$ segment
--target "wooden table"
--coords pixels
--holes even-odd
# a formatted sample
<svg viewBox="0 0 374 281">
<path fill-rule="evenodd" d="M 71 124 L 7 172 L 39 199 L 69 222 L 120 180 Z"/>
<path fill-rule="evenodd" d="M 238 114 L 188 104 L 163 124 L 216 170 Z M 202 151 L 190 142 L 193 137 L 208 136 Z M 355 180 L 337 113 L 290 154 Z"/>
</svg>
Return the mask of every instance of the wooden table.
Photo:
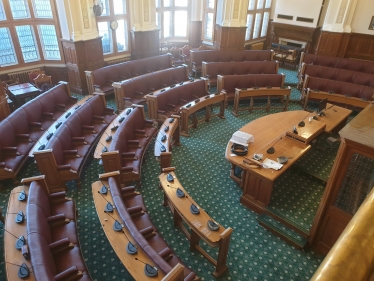
<svg viewBox="0 0 374 281">
<path fill-rule="evenodd" d="M 215 266 L 214 276 L 217 277 L 221 276 L 228 268 L 226 264 L 230 240 L 233 229 L 229 227 L 226 229 L 220 225 L 218 231 L 212 231 L 207 228 L 207 221 L 213 219 L 200 207 L 200 213 L 196 215 L 191 213 L 190 210 L 191 203 L 198 207 L 198 205 L 190 196 L 182 186 L 176 177 L 174 172 L 169 172 L 174 176 L 174 181 L 170 183 L 166 178 L 168 173 L 166 172 L 159 176 L 160 183 L 164 192 L 164 205 L 168 204 L 173 214 L 174 220 L 174 225 L 180 227 L 190 242 L 190 250 L 197 250 L 210 262 Z M 218 256 L 217 260 L 211 257 L 207 252 L 203 250 L 199 244 L 199 242 L 202 238 L 206 243 L 212 247 L 218 247 Z M 185 193 L 185 197 L 179 198 L 176 194 L 176 189 L 179 188 Z M 182 222 L 187 224 L 191 231 L 190 234 Z"/>
<path fill-rule="evenodd" d="M 89 95 L 87 96 L 86 96 L 68 109 L 48 128 L 44 128 L 45 131 L 43 135 L 41 136 L 29 153 L 29 157 L 34 157 L 34 152 L 38 152 L 40 147 L 43 145 L 47 146 L 46 145 L 49 140 L 47 137 L 48 135 L 53 134 L 58 130 L 61 126 L 71 115 L 75 113 L 75 112 L 78 108 L 78 106 L 80 106 L 84 103 L 89 99 L 93 97 L 93 95 Z M 56 125 L 60 123 L 61 121 L 61 125 L 56 128 Z"/>
<path fill-rule="evenodd" d="M 118 130 L 112 130 L 112 128 L 116 126 L 119 127 L 122 122 L 126 119 L 131 112 L 132 112 L 133 108 L 125 108 L 124 110 L 120 112 L 116 118 L 110 123 L 102 135 L 95 149 L 94 156 L 95 159 L 101 159 L 101 154 L 103 151 L 104 146 L 109 150 L 109 145 L 110 147 L 111 140 L 106 140 L 110 135 L 113 139 L 113 137 L 117 131 Z M 120 122 L 119 120 L 122 118 L 125 118 Z"/>
<path fill-rule="evenodd" d="M 24 258 L 21 251 L 16 249 L 15 246 L 17 239 L 10 234 L 4 230 L 4 246 L 5 258 L 6 266 L 7 280 L 35 280 L 34 274 L 32 274 L 31 261 Z M 20 224 L 15 223 L 15 218 L 17 213 L 21 211 L 26 214 L 27 199 L 23 201 L 19 201 L 18 198 L 19 192 L 25 191 L 28 196 L 29 186 L 18 186 L 12 190 L 9 198 L 6 217 L 4 226 L 6 230 L 10 232 L 17 237 L 23 236 L 27 239 L 27 226 L 26 219 Z M 18 273 L 19 267 L 15 265 L 21 266 L 24 262 L 29 269 L 30 273 L 29 277 L 22 279 L 18 278 Z"/>
<path fill-rule="evenodd" d="M 161 270 L 158 271 L 158 275 L 154 277 L 147 277 L 144 273 L 144 264 L 134 259 L 136 258 L 153 266 L 154 265 L 152 261 L 142 249 L 141 247 L 137 247 L 137 253 L 133 255 L 126 253 L 126 246 L 129 242 L 128 237 L 133 244 L 136 244 L 129 231 L 124 226 L 123 230 L 125 234 L 113 230 L 114 220 L 118 220 L 122 225 L 123 223 L 116 209 L 109 215 L 104 211 L 105 207 L 107 204 L 107 200 L 113 204 L 113 200 L 110 191 L 106 195 L 98 193 L 103 184 L 99 181 L 97 181 L 92 184 L 92 191 L 95 207 L 101 224 L 105 234 L 114 251 L 115 251 L 118 257 L 135 280 L 162 280 L 165 275 Z M 108 181 L 101 181 L 107 186 L 108 186 Z"/>
<path fill-rule="evenodd" d="M 309 121 L 309 117 L 316 115 L 302 110 L 296 111 L 284 112 L 268 115 L 251 122 L 240 129 L 240 131 L 252 134 L 254 138 L 254 142 L 249 144 L 247 156 L 237 156 L 231 153 L 232 142 L 228 143 L 225 154 L 226 159 L 232 164 L 230 175 L 235 181 L 243 187 L 243 193 L 240 202 L 252 210 L 261 213 L 269 203 L 274 183 L 277 178 L 282 174 L 310 149 L 309 142 L 324 130 L 328 132 L 341 125 L 344 120 L 347 113 L 345 109 L 334 106 L 325 112 L 330 113 L 325 117 L 317 117 L 320 119 Z M 263 159 L 267 158 L 276 161 L 279 156 L 285 156 L 289 158 L 288 162 L 279 170 L 267 169 L 254 165 L 249 161 L 256 154 L 263 154 Z M 305 138 L 305 142 L 284 136 L 288 132 L 292 132 L 295 125 L 301 137 Z M 235 176 L 234 171 L 236 166 L 242 167 L 243 171 L 241 178 Z M 273 146 L 275 150 L 274 154 L 267 153 L 267 149 Z M 299 127 L 298 124 L 301 120 L 305 120 L 305 127 Z"/>
<path fill-rule="evenodd" d="M 211 94 L 188 103 L 181 107 L 182 117 L 181 134 L 186 137 L 189 137 L 188 131 L 189 127 L 193 127 L 196 128 L 198 123 L 204 121 L 209 122 L 210 118 L 216 116 L 222 119 L 225 119 L 224 112 L 225 109 L 226 93 L 222 92 L 218 94 Z M 219 113 L 212 115 L 209 110 L 211 110 L 209 106 L 214 104 L 219 102 L 220 106 Z M 205 118 L 201 120 L 197 120 L 196 112 L 205 107 Z M 190 126 L 188 125 L 190 115 L 193 115 L 193 124 Z"/>
<path fill-rule="evenodd" d="M 239 105 L 240 99 L 245 98 L 250 98 L 250 105 L 248 109 L 251 114 L 253 109 L 264 109 L 268 112 L 270 108 L 275 109 L 283 109 L 283 111 L 287 111 L 289 99 L 291 91 L 290 86 L 282 88 L 283 87 L 261 88 L 256 89 L 252 88 L 241 89 L 235 88 L 234 104 L 232 114 L 237 117 L 239 111 L 248 110 L 246 109 L 239 109 Z M 271 97 L 275 98 L 276 97 L 280 97 L 283 99 L 285 98 L 283 107 L 271 107 L 271 103 L 270 101 Z M 267 98 L 267 103 L 265 107 L 258 107 L 254 108 L 254 98 L 259 97 Z"/>
<path fill-rule="evenodd" d="M 17 107 L 18 107 L 26 102 L 25 99 L 28 97 L 34 97 L 40 94 L 40 90 L 30 83 L 23 83 L 25 84 L 21 84 L 10 86 L 8 87 L 10 99 L 14 101 L 17 105 Z"/>
</svg>

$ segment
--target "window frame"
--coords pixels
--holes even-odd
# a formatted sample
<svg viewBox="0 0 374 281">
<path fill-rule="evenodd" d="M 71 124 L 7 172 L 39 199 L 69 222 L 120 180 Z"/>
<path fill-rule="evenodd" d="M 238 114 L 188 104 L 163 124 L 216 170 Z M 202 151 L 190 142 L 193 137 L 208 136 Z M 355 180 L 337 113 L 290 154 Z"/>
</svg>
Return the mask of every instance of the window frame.
<svg viewBox="0 0 374 281">
<path fill-rule="evenodd" d="M 158 15 L 158 20 L 160 31 L 160 40 L 163 42 L 171 41 L 172 42 L 188 42 L 189 40 L 189 35 L 191 16 L 191 0 L 187 0 L 187 7 L 175 6 L 175 0 L 169 0 L 170 2 L 170 6 L 164 7 L 164 0 L 158 0 L 160 4 L 158 8 L 156 4 L 156 18 Z M 187 23 L 186 36 L 184 37 L 179 36 L 175 36 L 174 31 L 175 15 L 175 11 L 187 11 Z M 165 38 L 164 35 L 164 20 L 163 13 L 167 11 L 170 11 L 172 16 L 171 17 L 171 36 Z"/>
<path fill-rule="evenodd" d="M 216 20 L 217 0 L 214 0 L 214 8 L 210 8 L 208 5 L 209 0 L 204 0 L 203 5 L 203 12 L 202 31 L 202 38 L 203 42 L 208 42 L 212 44 L 213 44 L 214 41 Z M 207 38 L 206 35 L 207 28 L 206 24 L 207 24 L 206 20 L 207 16 L 209 13 L 213 13 L 213 19 L 212 34 L 212 38 Z"/>
<path fill-rule="evenodd" d="M 99 30 L 98 26 L 99 22 L 106 22 L 108 25 L 108 29 L 111 33 L 112 53 L 103 53 L 104 58 L 117 57 L 121 55 L 127 55 L 131 53 L 130 34 L 130 28 L 129 30 L 130 23 L 129 0 L 122 0 L 126 2 L 125 3 L 126 14 L 115 14 L 114 9 L 113 0 L 108 0 L 103 3 L 108 3 L 109 11 L 107 15 L 96 16 L 96 21 L 97 29 Z M 110 27 L 110 22 L 114 20 L 118 21 L 124 20 L 126 24 L 127 38 L 126 36 L 127 44 L 127 50 L 123 51 L 118 51 L 117 40 L 117 36 L 116 32 L 119 27 L 113 31 Z"/>
<path fill-rule="evenodd" d="M 247 22 L 248 15 L 252 15 L 253 18 L 251 26 L 251 31 L 249 39 L 247 39 L 247 34 L 248 30 L 246 32 L 245 42 L 246 44 L 251 43 L 258 41 L 262 41 L 266 39 L 268 31 L 270 19 L 271 10 L 274 0 L 271 1 L 270 7 L 266 8 L 265 9 L 267 0 L 253 0 L 254 2 L 254 8 L 253 10 L 249 10 L 249 4 L 251 0 L 249 0 L 247 8 L 247 15 L 246 20 Z M 258 28 L 258 36 L 257 38 L 253 38 L 253 36 L 255 29 L 256 14 L 259 14 L 257 13 L 261 14 L 261 20 L 260 24 Z M 264 24 L 264 16 L 267 11 L 269 14 L 267 25 L 267 28 L 265 36 L 261 36 L 263 24 Z M 259 1 L 263 1 L 263 7 L 261 8 L 257 8 L 258 6 Z M 247 30 L 248 28 L 248 23 L 246 23 L 246 24 Z"/>
<path fill-rule="evenodd" d="M 6 19 L 0 21 L 0 27 L 8 28 L 17 61 L 17 63 L 12 65 L 7 65 L 1 66 L 1 70 L 8 70 L 17 69 L 21 67 L 32 67 L 36 65 L 46 64 L 50 63 L 59 64 L 64 63 L 64 59 L 62 45 L 60 39 L 61 37 L 62 39 L 58 16 L 54 0 L 49 0 L 51 6 L 52 18 L 39 18 L 35 16 L 34 9 L 34 5 L 32 0 L 26 0 L 29 10 L 30 18 L 18 19 L 13 19 L 11 8 L 8 0 L 2 0 Z M 35 38 L 35 45 L 40 59 L 25 63 L 16 30 L 16 26 L 24 26 L 26 25 L 30 25 Z M 60 60 L 45 59 L 45 50 L 43 50 L 41 35 L 38 25 L 53 25 L 55 29 L 60 56 Z"/>
</svg>

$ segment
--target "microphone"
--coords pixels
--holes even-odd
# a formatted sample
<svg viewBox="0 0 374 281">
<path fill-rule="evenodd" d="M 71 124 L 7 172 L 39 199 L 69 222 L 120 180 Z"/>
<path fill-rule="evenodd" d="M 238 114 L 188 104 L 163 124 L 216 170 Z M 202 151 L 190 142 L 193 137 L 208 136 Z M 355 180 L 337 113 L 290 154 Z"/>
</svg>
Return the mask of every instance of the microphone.
<svg viewBox="0 0 374 281">
<path fill-rule="evenodd" d="M 307 118 L 310 113 L 309 113 L 302 119 L 303 120 L 299 122 L 298 125 L 300 127 L 304 127 L 305 125 L 305 121 L 304 123 L 305 118 Z"/>
<path fill-rule="evenodd" d="M 209 229 L 213 231 L 217 231 L 219 229 L 219 225 L 216 221 L 215 222 L 206 210 L 206 214 L 209 216 L 210 220 L 208 220 L 207 225 Z"/>
<path fill-rule="evenodd" d="M 104 133 L 107 135 L 106 142 L 110 142 L 112 139 L 112 135 L 108 135 L 104 129 Z"/>
<path fill-rule="evenodd" d="M 172 188 L 176 189 L 176 193 L 177 197 L 181 198 L 185 197 L 185 193 L 178 187 L 175 187 L 168 184 L 167 186 L 171 188 Z"/>
<path fill-rule="evenodd" d="M 104 152 L 108 152 L 108 148 L 103 144 L 100 142 L 100 141 L 99 139 L 99 143 L 103 146 L 102 151 L 102 152 L 106 153 Z"/>
<path fill-rule="evenodd" d="M 15 238 L 17 239 L 15 246 L 15 247 L 17 250 L 21 250 L 21 249 L 25 244 L 26 246 L 26 240 L 24 236 L 22 236 L 18 237 L 13 234 L 3 227 L 0 228 L 5 231 L 11 235 Z"/>
<path fill-rule="evenodd" d="M 29 269 L 25 263 L 21 264 L 23 265 L 19 265 L 12 263 L 8 262 L 4 262 L 18 267 L 19 267 L 18 273 L 18 277 L 22 279 L 26 278 L 28 277 L 30 273 L 34 273 L 32 272 L 30 272 Z"/>
<path fill-rule="evenodd" d="M 275 143 L 276 145 L 283 137 L 284 136 L 280 137 L 268 150 L 267 148 L 267 153 L 272 154 L 275 152 L 274 145 L 275 147 Z"/>
<path fill-rule="evenodd" d="M 145 266 L 144 270 L 145 274 L 149 277 L 153 277 L 157 275 L 158 274 L 158 270 L 156 266 L 152 266 L 147 263 L 146 263 L 142 261 L 137 258 L 134 259 L 136 260 L 144 264 L 145 264 Z"/>
<path fill-rule="evenodd" d="M 196 215 L 200 213 L 199 207 L 192 202 L 188 196 L 185 196 L 190 202 L 191 203 L 190 210 L 191 213 Z"/>
<path fill-rule="evenodd" d="M 25 216 L 23 212 L 21 211 L 17 213 L 12 213 L 8 212 L 5 214 L 12 214 L 16 215 L 15 222 L 19 224 L 20 223 L 21 223 L 25 220 Z"/>
<path fill-rule="evenodd" d="M 137 253 L 137 244 L 132 243 L 126 234 L 123 229 L 125 227 L 121 223 L 108 213 L 106 214 L 114 220 L 113 230 L 117 232 L 122 232 L 128 241 L 128 243 L 126 249 L 127 253 L 132 255 Z"/>
<path fill-rule="evenodd" d="M 98 192 L 107 203 L 107 205 L 105 207 L 104 212 L 108 213 L 109 212 L 113 212 L 113 211 L 115 208 L 115 206 L 106 199 L 100 192 L 99 190 Z"/>
<path fill-rule="evenodd" d="M 40 144 L 40 148 L 39 146 L 38 150 L 43 150 L 45 148 L 45 144 L 42 144 L 39 139 L 40 138 L 36 138 L 38 143 Z M 33 132 L 35 137 L 37 137 L 35 132 Z"/>
<path fill-rule="evenodd" d="M 106 185 L 100 180 L 101 184 L 102 182 L 102 187 L 100 189 L 99 193 L 101 194 L 105 194 L 106 195 L 108 191 L 108 189 Z"/>
<path fill-rule="evenodd" d="M 114 123 L 113 126 L 111 129 L 111 131 L 116 131 L 118 129 L 118 125 L 114 126 Z"/>
</svg>

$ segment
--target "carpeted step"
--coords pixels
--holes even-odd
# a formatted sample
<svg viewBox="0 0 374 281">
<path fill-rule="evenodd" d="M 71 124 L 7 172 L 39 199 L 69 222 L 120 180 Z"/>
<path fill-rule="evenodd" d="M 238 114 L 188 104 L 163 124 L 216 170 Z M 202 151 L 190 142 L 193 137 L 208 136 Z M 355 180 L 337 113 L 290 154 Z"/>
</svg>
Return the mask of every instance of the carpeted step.
<svg viewBox="0 0 374 281">
<path fill-rule="evenodd" d="M 265 209 L 264 213 L 284 225 L 288 228 L 302 236 L 302 237 L 307 238 L 309 237 L 309 229 L 305 227 L 306 226 L 300 224 L 296 221 L 292 220 L 281 212 L 276 209 L 276 208 L 270 206 L 266 206 Z"/>
<path fill-rule="evenodd" d="M 270 216 L 269 216 L 264 213 L 260 215 L 257 219 L 259 222 L 259 224 L 268 230 L 288 243 L 298 249 L 303 249 L 306 244 L 308 240 L 307 238 L 301 236 L 281 223 L 275 220 Z"/>
</svg>

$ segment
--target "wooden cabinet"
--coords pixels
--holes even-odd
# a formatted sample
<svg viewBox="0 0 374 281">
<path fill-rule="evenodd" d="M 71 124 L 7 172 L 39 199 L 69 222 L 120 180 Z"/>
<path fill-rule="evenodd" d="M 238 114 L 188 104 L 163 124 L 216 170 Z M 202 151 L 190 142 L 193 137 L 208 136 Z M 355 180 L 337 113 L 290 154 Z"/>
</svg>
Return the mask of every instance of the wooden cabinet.
<svg viewBox="0 0 374 281">
<path fill-rule="evenodd" d="M 0 121 L 4 119 L 10 114 L 10 110 L 8 105 L 7 98 L 6 94 L 1 81 L 0 82 Z"/>
<path fill-rule="evenodd" d="M 339 132 L 341 139 L 341 144 L 325 191 L 320 204 L 311 232 L 311 236 L 310 243 L 316 251 L 323 254 L 327 254 L 360 206 L 372 189 L 374 185 L 374 124 L 373 120 L 374 114 L 374 103 L 371 103 L 347 125 Z"/>
</svg>

